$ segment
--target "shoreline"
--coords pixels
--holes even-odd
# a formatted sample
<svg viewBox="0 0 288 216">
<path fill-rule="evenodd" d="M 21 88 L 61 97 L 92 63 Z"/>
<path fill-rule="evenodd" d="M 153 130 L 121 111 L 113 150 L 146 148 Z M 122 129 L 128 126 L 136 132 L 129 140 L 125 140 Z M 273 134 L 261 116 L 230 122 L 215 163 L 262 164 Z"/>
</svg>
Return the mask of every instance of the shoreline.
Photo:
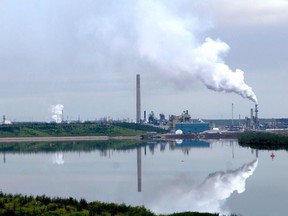
<svg viewBox="0 0 288 216">
<path fill-rule="evenodd" d="M 141 139 L 140 136 L 117 136 L 113 137 L 107 136 L 76 136 L 58 137 L 52 136 L 54 137 L 10 137 L 0 138 L 0 143 L 22 142 L 46 142 L 65 141 L 98 141 L 117 140 L 139 140 Z"/>
</svg>

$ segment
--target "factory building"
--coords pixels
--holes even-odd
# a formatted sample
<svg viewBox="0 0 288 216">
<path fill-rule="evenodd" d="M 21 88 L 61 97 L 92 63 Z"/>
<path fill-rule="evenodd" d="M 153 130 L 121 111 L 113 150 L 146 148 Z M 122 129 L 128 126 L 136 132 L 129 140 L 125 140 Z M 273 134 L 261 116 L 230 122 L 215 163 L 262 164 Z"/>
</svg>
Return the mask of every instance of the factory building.
<svg viewBox="0 0 288 216">
<path fill-rule="evenodd" d="M 188 112 L 188 110 L 185 110 L 181 115 L 177 116 L 170 116 L 169 120 L 169 124 L 170 128 L 176 131 L 180 131 L 184 133 L 199 133 L 204 131 L 209 130 L 209 123 L 204 123 L 203 121 L 193 122 L 191 116 Z"/>
<path fill-rule="evenodd" d="M 183 133 L 198 133 L 206 131 L 210 129 L 209 124 L 210 123 L 176 123 L 175 125 L 175 129 L 176 131 L 179 130 L 183 131 Z"/>
</svg>

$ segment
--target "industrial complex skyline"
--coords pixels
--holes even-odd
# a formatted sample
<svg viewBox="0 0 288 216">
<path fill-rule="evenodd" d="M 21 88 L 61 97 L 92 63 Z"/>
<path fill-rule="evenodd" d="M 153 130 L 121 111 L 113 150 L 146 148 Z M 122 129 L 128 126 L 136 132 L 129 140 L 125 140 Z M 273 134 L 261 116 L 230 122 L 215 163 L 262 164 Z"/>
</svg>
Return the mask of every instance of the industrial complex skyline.
<svg viewBox="0 0 288 216">
<path fill-rule="evenodd" d="M 32 0 L 28 2 L 12 0 L 0 1 L 0 83 L 0 115 L 11 121 L 51 121 L 51 105 L 64 105 L 63 119 L 77 120 L 80 116 L 82 120 L 91 120 L 107 117 L 115 119 L 128 119 L 136 121 L 135 75 L 141 74 L 141 111 L 163 113 L 167 116 L 180 114 L 183 110 L 189 110 L 192 118 L 215 119 L 231 119 L 231 105 L 233 102 L 235 118 L 249 116 L 250 109 L 255 107 L 256 94 L 259 106 L 259 118 L 288 118 L 288 103 L 284 99 L 288 90 L 286 83 L 288 72 L 287 52 L 288 48 L 288 0 L 258 0 L 253 2 L 246 0 L 193 1 L 181 0 L 154 1 L 150 0 L 94 1 L 88 0 L 80 1 Z M 221 70 L 211 76 L 207 76 L 207 68 L 211 69 L 218 65 Z M 228 80 L 226 70 L 232 75 Z"/>
</svg>

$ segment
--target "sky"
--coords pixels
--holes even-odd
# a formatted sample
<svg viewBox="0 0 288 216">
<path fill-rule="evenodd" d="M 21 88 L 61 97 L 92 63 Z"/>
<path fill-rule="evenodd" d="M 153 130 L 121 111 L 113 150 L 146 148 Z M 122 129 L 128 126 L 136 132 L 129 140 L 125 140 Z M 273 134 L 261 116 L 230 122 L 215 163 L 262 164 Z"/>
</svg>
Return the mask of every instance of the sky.
<svg viewBox="0 0 288 216">
<path fill-rule="evenodd" d="M 59 104 L 64 106 L 64 120 L 94 120 L 106 117 L 116 119 L 128 119 L 135 122 L 136 116 L 136 73 L 141 75 L 141 110 L 157 114 L 178 115 L 187 109 L 193 118 L 210 119 L 226 119 L 232 116 L 231 105 L 234 105 L 234 118 L 249 116 L 250 110 L 257 100 L 259 107 L 259 118 L 288 118 L 288 102 L 285 98 L 288 88 L 287 82 L 288 78 L 288 0 L 196 0 L 192 1 L 186 0 L 84 0 L 80 1 L 72 0 L 29 0 L 25 1 L 7 0 L 0 0 L 0 116 L 5 115 L 10 121 L 52 121 L 51 106 Z"/>
</svg>

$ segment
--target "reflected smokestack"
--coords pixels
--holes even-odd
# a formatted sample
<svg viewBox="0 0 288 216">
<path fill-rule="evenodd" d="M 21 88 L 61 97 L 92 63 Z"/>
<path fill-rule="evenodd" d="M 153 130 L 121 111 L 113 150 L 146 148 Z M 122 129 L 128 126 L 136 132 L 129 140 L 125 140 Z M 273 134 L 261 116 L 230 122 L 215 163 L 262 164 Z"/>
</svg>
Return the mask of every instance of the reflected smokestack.
<svg viewBox="0 0 288 216">
<path fill-rule="evenodd" d="M 141 192 L 142 190 L 142 172 L 141 167 L 142 169 L 141 160 L 141 147 L 138 147 L 137 150 L 137 170 L 138 186 L 138 192 Z"/>
</svg>

